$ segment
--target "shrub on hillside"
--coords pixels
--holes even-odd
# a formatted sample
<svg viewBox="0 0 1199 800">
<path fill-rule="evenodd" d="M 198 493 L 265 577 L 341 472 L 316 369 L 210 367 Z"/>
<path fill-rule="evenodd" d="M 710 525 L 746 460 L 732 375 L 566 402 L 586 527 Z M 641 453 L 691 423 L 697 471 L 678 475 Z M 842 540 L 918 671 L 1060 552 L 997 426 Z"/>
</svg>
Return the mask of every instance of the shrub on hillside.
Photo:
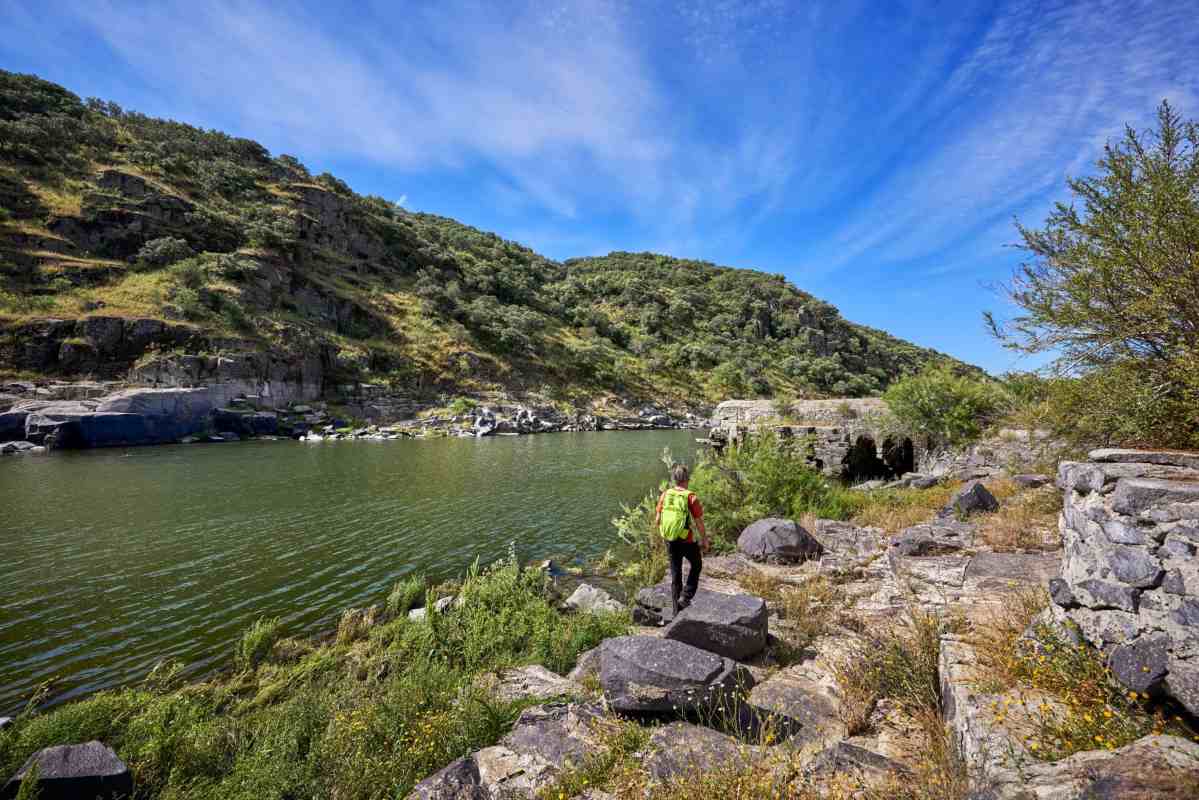
<svg viewBox="0 0 1199 800">
<path fill-rule="evenodd" d="M 137 264 L 149 267 L 164 267 L 191 257 L 195 253 L 185 239 L 168 236 L 149 240 L 141 247 L 136 255 Z"/>
<path fill-rule="evenodd" d="M 949 367 L 935 366 L 926 368 L 916 375 L 907 377 L 891 385 L 884 394 L 888 407 L 901 427 L 911 434 L 923 436 L 932 446 L 958 446 L 976 440 L 988 424 L 999 416 L 1006 406 L 1006 397 L 999 385 L 993 381 L 957 374 Z"/>
</svg>

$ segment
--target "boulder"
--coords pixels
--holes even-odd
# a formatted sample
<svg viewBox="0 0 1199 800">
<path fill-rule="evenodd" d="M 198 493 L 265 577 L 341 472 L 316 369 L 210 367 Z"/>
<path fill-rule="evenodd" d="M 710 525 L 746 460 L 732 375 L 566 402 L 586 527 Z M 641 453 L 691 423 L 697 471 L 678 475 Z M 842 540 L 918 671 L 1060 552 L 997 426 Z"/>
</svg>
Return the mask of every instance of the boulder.
<svg viewBox="0 0 1199 800">
<path fill-rule="evenodd" d="M 37 789 L 39 800 L 60 800 L 126 798 L 132 795 L 133 785 L 131 774 L 124 763 L 111 748 L 97 741 L 92 741 L 84 744 L 50 747 L 37 752 L 28 759 L 15 776 L 6 783 L 0 795 L 5 800 L 16 797 L 23 779 L 36 763 L 38 772 Z"/>
<path fill-rule="evenodd" d="M 648 626 L 662 626 L 672 619 L 673 611 L 671 593 L 671 583 L 669 577 L 656 585 L 641 589 L 634 598 L 633 619 L 637 624 Z M 706 570 L 700 580 L 700 586 L 691 605 L 707 602 L 710 594 L 737 594 L 741 592 L 740 586 L 732 581 L 717 579 L 709 575 Z"/>
<path fill-rule="evenodd" d="M 625 607 L 604 590 L 584 583 L 579 585 L 576 589 L 563 604 L 565 608 L 578 612 L 594 613 L 598 612 L 621 613 L 625 611 Z"/>
<path fill-rule="evenodd" d="M 822 544 L 807 531 L 793 521 L 775 518 L 766 518 L 753 523 L 740 534 L 737 544 L 739 551 L 755 561 L 771 563 L 796 563 L 819 557 L 823 551 Z"/>
<path fill-rule="evenodd" d="M 655 730 L 650 739 L 650 752 L 645 763 L 651 775 L 658 780 L 665 780 L 674 776 L 711 770 L 716 766 L 732 769 L 748 767 L 755 757 L 759 755 L 763 748 L 746 745 L 732 737 L 709 728 L 682 721 L 676 721 Z"/>
<path fill-rule="evenodd" d="M 669 640 L 679 641 L 710 652 L 736 660 L 743 660 L 763 650 L 767 641 L 768 609 L 762 598 L 746 594 L 728 595 L 712 592 L 705 592 L 696 596 L 690 605 L 679 613 L 664 630 L 663 637 Z"/>
<path fill-rule="evenodd" d="M 419 783 L 408 796 L 409 800 L 497 800 L 501 798 L 534 797 L 544 790 L 570 765 L 579 764 L 601 746 L 594 733 L 594 725 L 603 712 L 599 705 L 551 704 L 526 709 L 517 720 L 512 730 L 497 744 L 460 759 Z"/>
<path fill-rule="evenodd" d="M 0 730 L 2 730 L 9 726 L 13 721 L 11 717 L 3 716 L 5 717 L 0 717 Z"/>
<path fill-rule="evenodd" d="M 575 667 L 566 676 L 568 680 L 578 683 L 590 677 L 598 677 L 600 666 L 600 648 L 596 647 L 579 654 Z"/>
<path fill-rule="evenodd" d="M 483 437 L 492 435 L 496 433 L 497 425 L 496 416 L 491 410 L 484 408 L 477 415 L 474 421 L 473 428 L 473 432 L 476 437 Z"/>
<path fill-rule="evenodd" d="M 993 512 L 999 510 L 999 502 L 980 481 L 972 481 L 960 489 L 941 512 L 941 517 L 966 517 L 976 513 Z"/>
<path fill-rule="evenodd" d="M 902 765 L 882 755 L 845 741 L 841 741 L 819 752 L 806 766 L 805 771 L 810 777 L 828 778 L 838 774 L 847 778 L 853 783 L 860 786 L 876 784 L 907 771 Z"/>
<path fill-rule="evenodd" d="M 435 613 L 444 613 L 452 607 L 455 603 L 456 598 L 452 596 L 441 598 L 434 602 L 433 606 Z M 424 619 L 428 612 L 426 607 L 413 609 L 408 612 L 408 618 L 412 620 L 420 620 Z"/>
<path fill-rule="evenodd" d="M 731 660 L 678 641 L 646 636 L 625 636 L 606 640 L 600 647 L 600 680 L 606 700 L 615 711 L 630 713 L 663 713 L 702 709 L 738 695 L 753 686 L 753 678 L 747 669 Z"/>
<path fill-rule="evenodd" d="M 768 718 L 785 724 L 801 742 L 813 741 L 830 742 L 839 740 L 848 734 L 841 712 L 841 691 L 832 669 L 815 659 L 782 669 L 754 686 L 748 696 L 748 704 Z"/>
</svg>

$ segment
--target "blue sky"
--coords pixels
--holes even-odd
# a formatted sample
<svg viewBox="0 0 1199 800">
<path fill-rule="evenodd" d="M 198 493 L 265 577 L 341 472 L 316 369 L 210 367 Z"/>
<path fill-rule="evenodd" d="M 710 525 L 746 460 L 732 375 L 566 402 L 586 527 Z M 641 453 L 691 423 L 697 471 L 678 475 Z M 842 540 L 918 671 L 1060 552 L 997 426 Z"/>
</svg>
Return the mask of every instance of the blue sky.
<svg viewBox="0 0 1199 800">
<path fill-rule="evenodd" d="M 1144 128 L 1163 97 L 1191 117 L 1199 116 L 1199 23 L 1194 2 L 902 2 L 721 2 L 436 3 L 200 3 L 0 2 L 0 66 L 58 81 L 82 96 L 100 96 L 132 109 L 247 136 L 345 179 L 356 189 L 497 232 L 555 258 L 647 249 L 784 274 L 800 287 L 837 305 L 845 316 L 998 371 L 1039 363 L 1017 360 L 985 335 L 980 311 L 1005 307 L 989 286 L 1006 278 L 1019 260 L 1013 219 L 1039 224 L 1053 200 L 1066 198 L 1065 177 L 1087 172 L 1107 139 L 1119 136 L 1125 122 Z"/>
</svg>

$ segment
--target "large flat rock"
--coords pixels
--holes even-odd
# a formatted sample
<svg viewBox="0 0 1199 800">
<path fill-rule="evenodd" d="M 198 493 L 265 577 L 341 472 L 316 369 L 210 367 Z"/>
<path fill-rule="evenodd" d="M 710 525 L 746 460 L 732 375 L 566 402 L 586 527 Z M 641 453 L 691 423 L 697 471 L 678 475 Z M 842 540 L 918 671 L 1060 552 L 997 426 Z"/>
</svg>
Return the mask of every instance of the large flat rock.
<svg viewBox="0 0 1199 800">
<path fill-rule="evenodd" d="M 753 677 L 746 668 L 729 659 L 678 641 L 645 636 L 626 636 L 606 640 L 600 647 L 600 681 L 606 700 L 613 709 L 627 713 L 666 713 L 702 709 L 748 690 L 753 684 Z"/>
<path fill-rule="evenodd" d="M 634 600 L 633 615 L 634 622 L 647 626 L 656 626 L 665 624 L 673 618 L 670 577 L 652 587 L 645 587 L 638 592 Z M 706 570 L 701 576 L 698 592 L 693 600 L 693 604 L 708 601 L 712 594 L 729 595 L 741 594 L 743 590 L 736 582 L 707 575 Z"/>
<path fill-rule="evenodd" d="M 682 642 L 716 654 L 737 660 L 743 660 L 764 650 L 767 640 L 768 611 L 766 603 L 762 598 L 746 594 L 728 595 L 706 592 L 695 597 L 691 604 L 672 620 L 663 633 L 664 638 Z"/>
</svg>

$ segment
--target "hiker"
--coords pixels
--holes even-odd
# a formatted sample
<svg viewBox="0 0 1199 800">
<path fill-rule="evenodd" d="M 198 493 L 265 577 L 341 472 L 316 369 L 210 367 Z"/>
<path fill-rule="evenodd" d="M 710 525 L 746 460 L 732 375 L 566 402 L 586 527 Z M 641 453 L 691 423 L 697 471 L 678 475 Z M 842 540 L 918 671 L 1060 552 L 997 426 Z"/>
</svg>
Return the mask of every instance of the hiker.
<svg viewBox="0 0 1199 800">
<path fill-rule="evenodd" d="M 658 501 L 655 519 L 655 527 L 666 542 L 669 557 L 672 583 L 672 607 L 674 616 L 689 605 L 696 594 L 702 567 L 701 546 L 704 551 L 708 551 L 709 543 L 703 521 L 703 509 L 696 494 L 688 490 L 689 470 L 685 465 L 679 464 L 672 468 L 671 476 L 674 484 L 663 492 Z M 689 565 L 685 591 L 682 579 L 682 562 L 685 557 Z M 701 544 L 696 544 L 692 527 L 698 530 Z"/>
</svg>

